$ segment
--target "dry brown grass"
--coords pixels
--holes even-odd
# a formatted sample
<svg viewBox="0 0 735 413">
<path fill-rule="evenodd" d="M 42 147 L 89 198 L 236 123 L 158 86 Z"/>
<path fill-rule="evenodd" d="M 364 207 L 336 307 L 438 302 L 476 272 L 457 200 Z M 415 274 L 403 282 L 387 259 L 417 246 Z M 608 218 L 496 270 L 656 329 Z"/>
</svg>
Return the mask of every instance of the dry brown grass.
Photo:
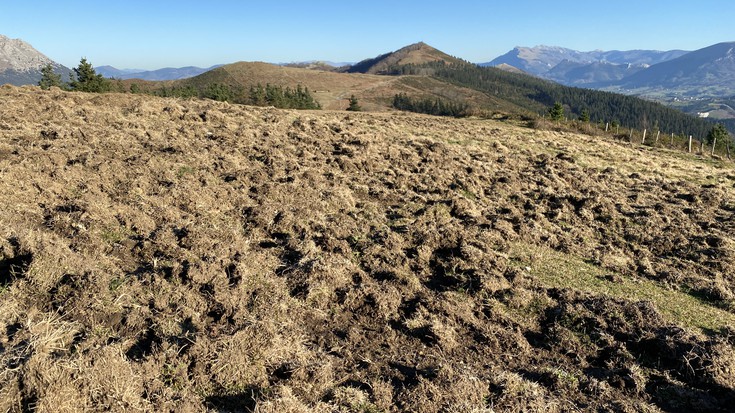
<svg viewBox="0 0 735 413">
<path fill-rule="evenodd" d="M 447 119 L 405 114 L 282 111 L 206 101 L 184 101 L 132 95 L 92 95 L 3 86 L 0 90 L 0 344 L 0 411 L 252 411 L 256 412 L 525 411 L 724 411 L 735 402 L 733 304 L 735 260 L 731 165 L 564 132 L 537 131 L 496 121 Z M 634 288 L 637 281 L 666 297 L 688 297 L 688 311 L 711 315 L 708 325 L 667 311 L 665 302 Z"/>
</svg>

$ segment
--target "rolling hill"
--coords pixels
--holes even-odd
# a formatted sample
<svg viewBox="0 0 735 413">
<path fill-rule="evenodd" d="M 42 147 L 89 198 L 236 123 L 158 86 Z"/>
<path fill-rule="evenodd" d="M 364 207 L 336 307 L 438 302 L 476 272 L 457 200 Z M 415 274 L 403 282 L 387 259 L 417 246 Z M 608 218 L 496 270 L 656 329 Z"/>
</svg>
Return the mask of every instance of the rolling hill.
<svg viewBox="0 0 735 413">
<path fill-rule="evenodd" d="M 158 87 L 181 88 L 203 91 L 214 85 L 226 85 L 246 93 L 251 86 L 270 84 L 294 88 L 299 85 L 308 88 L 324 109 L 346 109 L 350 95 L 356 95 L 365 110 L 380 111 L 391 109 L 394 95 L 402 93 L 418 98 L 437 99 L 471 105 L 473 113 L 484 114 L 500 113 L 536 116 L 545 112 L 557 100 L 568 106 L 569 116 L 577 116 L 584 110 L 588 111 L 595 122 L 618 122 L 624 127 L 640 129 L 658 127 L 665 133 L 690 134 L 703 137 L 711 126 L 708 122 L 658 104 L 631 97 L 560 85 L 520 73 L 513 73 L 490 67 L 482 67 L 454 58 L 422 42 L 356 64 L 343 73 L 273 65 L 268 63 L 242 62 L 224 66 L 189 79 L 161 83 Z"/>
<path fill-rule="evenodd" d="M 390 76 L 360 73 L 346 73 L 282 66 L 260 62 L 239 62 L 218 68 L 192 78 L 163 84 L 170 87 L 192 87 L 196 89 L 202 89 L 214 84 L 223 84 L 247 89 L 251 86 L 271 84 L 294 88 L 300 85 L 308 88 L 324 109 L 346 109 L 350 95 L 356 95 L 365 110 L 385 110 L 390 107 L 393 97 L 399 93 L 407 93 L 415 96 L 430 97 L 467 102 L 478 108 L 490 107 L 511 112 L 522 111 L 519 106 L 469 88 L 453 85 L 438 79 L 425 76 Z M 419 62 L 432 61 L 433 55 L 423 58 L 412 55 L 401 59 L 394 59 L 386 57 L 381 61 L 408 61 Z"/>
</svg>

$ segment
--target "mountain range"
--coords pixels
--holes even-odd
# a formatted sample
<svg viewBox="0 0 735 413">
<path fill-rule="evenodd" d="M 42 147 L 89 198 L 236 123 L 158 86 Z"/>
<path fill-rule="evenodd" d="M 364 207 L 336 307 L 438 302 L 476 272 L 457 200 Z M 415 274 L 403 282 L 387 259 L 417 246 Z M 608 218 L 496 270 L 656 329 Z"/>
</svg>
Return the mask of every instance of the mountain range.
<svg viewBox="0 0 735 413">
<path fill-rule="evenodd" d="M 661 51 L 649 50 L 580 52 L 575 50 L 551 46 L 517 47 L 505 54 L 480 66 L 512 67 L 536 76 L 566 85 L 592 88 L 663 99 L 681 98 L 726 97 L 735 96 L 735 42 L 724 42 L 691 52 L 680 50 Z"/>
<path fill-rule="evenodd" d="M 586 85 L 617 80 L 656 64 L 677 58 L 688 52 L 681 50 L 662 51 L 648 50 L 614 51 L 597 51 L 583 52 L 561 47 L 540 45 L 533 47 L 517 47 L 505 54 L 487 63 L 480 63 L 481 66 L 498 66 L 502 64 L 508 65 L 524 71 L 530 74 L 568 85 Z"/>
<path fill-rule="evenodd" d="M 735 95 L 735 42 L 727 42 L 713 45 L 652 66 L 644 70 L 624 78 L 614 85 L 621 87 L 621 91 L 626 89 L 634 94 L 671 93 L 680 94 L 686 96 L 699 96 L 703 95 L 725 97 Z"/>
<path fill-rule="evenodd" d="M 193 77 L 221 66 L 221 64 L 205 68 L 190 66 L 178 68 L 164 68 L 150 71 L 135 69 L 118 69 L 111 66 L 100 66 L 95 68 L 96 72 L 108 78 L 123 79 L 139 79 L 153 81 L 175 80 Z"/>
</svg>

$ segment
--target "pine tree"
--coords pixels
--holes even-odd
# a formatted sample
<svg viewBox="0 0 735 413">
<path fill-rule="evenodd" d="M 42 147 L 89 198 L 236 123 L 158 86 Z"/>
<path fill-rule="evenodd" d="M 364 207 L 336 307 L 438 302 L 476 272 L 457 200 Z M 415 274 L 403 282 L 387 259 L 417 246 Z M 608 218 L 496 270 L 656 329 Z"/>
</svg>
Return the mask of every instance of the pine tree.
<svg viewBox="0 0 735 413">
<path fill-rule="evenodd" d="M 559 102 L 555 102 L 553 107 L 549 109 L 548 113 L 549 113 L 551 120 L 556 121 L 560 121 L 564 119 L 564 109 L 561 103 Z"/>
<path fill-rule="evenodd" d="M 588 109 L 583 109 L 579 117 L 579 120 L 583 122 L 589 122 L 590 120 L 590 116 L 588 111 L 586 110 Z"/>
<path fill-rule="evenodd" d="M 349 105 L 347 109 L 349 111 L 361 111 L 362 109 L 357 99 L 354 95 L 351 95 L 350 99 L 349 100 Z"/>
<path fill-rule="evenodd" d="M 218 83 L 213 83 L 207 87 L 203 94 L 203 97 L 206 98 L 219 101 L 229 101 L 233 99 L 235 93 L 232 88 L 227 85 Z"/>
<path fill-rule="evenodd" d="M 61 88 L 63 84 L 60 75 L 54 72 L 51 64 L 48 64 L 40 70 L 42 76 L 38 84 L 42 89 L 46 90 L 52 87 L 59 87 Z"/>
<path fill-rule="evenodd" d="M 97 74 L 91 63 L 86 60 L 86 58 L 82 58 L 78 67 L 74 68 L 75 78 L 71 81 L 70 86 L 72 90 L 78 91 L 100 93 L 110 91 L 111 87 L 111 82 L 100 74 Z"/>
<path fill-rule="evenodd" d="M 729 133 L 723 124 L 717 122 L 712 128 L 707 135 L 706 139 L 708 144 L 712 144 L 716 142 L 724 142 L 729 137 Z"/>
</svg>

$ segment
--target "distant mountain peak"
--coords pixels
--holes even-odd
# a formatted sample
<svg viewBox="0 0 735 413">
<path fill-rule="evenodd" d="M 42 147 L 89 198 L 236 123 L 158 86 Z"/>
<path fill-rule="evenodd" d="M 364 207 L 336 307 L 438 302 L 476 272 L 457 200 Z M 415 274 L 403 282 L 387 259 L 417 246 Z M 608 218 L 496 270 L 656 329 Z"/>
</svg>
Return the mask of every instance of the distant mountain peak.
<svg viewBox="0 0 735 413">
<path fill-rule="evenodd" d="M 461 62 L 461 60 L 451 56 L 421 41 L 404 47 L 393 52 L 387 53 L 370 59 L 366 59 L 348 68 L 346 72 L 355 73 L 382 74 L 390 73 L 397 67 L 409 64 L 421 64 L 436 61 L 442 61 L 452 64 Z"/>
<path fill-rule="evenodd" d="M 483 66 L 497 66 L 501 64 L 506 64 L 522 70 L 530 74 L 567 85 L 583 86 L 598 85 L 607 85 L 644 69 L 649 66 L 679 57 L 688 52 L 678 50 L 664 51 L 646 50 L 612 51 L 595 50 L 587 52 L 579 51 L 558 46 L 538 45 L 533 47 L 516 46 L 514 49 L 490 62 L 479 64 Z"/>
<path fill-rule="evenodd" d="M 20 39 L 12 39 L 4 35 L 0 35 L 0 85 L 8 83 L 17 86 L 33 84 L 37 84 L 41 77 L 41 69 L 49 64 L 54 68 L 54 72 L 61 75 L 63 79 L 68 79 L 69 69 L 55 62 L 34 48 L 28 43 Z"/>
<path fill-rule="evenodd" d="M 28 43 L 20 39 L 12 39 L 0 34 L 0 71 L 10 70 L 21 71 L 26 71 L 39 69 L 48 64 L 56 64 L 52 60 L 35 49 Z"/>
</svg>

